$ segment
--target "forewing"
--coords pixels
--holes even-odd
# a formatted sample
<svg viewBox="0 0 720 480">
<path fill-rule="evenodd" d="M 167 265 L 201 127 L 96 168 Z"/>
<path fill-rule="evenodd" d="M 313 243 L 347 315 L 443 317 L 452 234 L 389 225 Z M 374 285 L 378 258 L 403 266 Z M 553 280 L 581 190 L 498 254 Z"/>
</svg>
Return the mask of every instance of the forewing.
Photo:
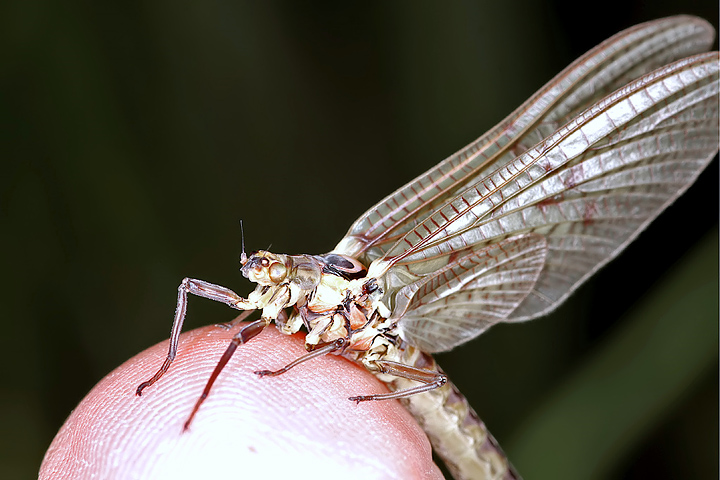
<svg viewBox="0 0 720 480">
<path fill-rule="evenodd" d="M 534 232 L 547 237 L 548 250 L 545 265 L 532 291 L 506 321 L 527 320 L 543 314 L 555 307 L 587 277 L 621 251 L 637 234 L 690 185 L 718 151 L 718 73 L 720 62 L 717 51 L 681 60 L 647 75 L 602 100 L 523 155 L 488 175 L 439 209 L 394 245 L 385 256 L 371 265 L 368 275 L 384 278 L 389 296 L 409 278 L 421 278 L 451 262 L 454 255 L 476 249 L 522 233 Z"/>
<path fill-rule="evenodd" d="M 532 290 L 544 266 L 547 252 L 547 243 L 544 236 L 532 233 L 501 241 L 459 258 L 415 284 L 407 286 L 397 293 L 394 315 L 399 319 L 397 324 L 401 337 L 428 353 L 450 349 L 479 335 L 492 325 L 504 321 L 523 301 Z"/>
<path fill-rule="evenodd" d="M 481 137 L 384 199 L 359 218 L 333 252 L 357 257 L 367 265 L 384 254 L 399 239 L 460 191 L 522 154 L 576 115 L 607 94 L 648 72 L 670 62 L 708 49 L 714 37 L 714 31 L 708 23 L 695 17 L 681 16 L 658 20 L 633 27 L 618 34 L 599 45 L 571 64 L 498 125 Z"/>
</svg>

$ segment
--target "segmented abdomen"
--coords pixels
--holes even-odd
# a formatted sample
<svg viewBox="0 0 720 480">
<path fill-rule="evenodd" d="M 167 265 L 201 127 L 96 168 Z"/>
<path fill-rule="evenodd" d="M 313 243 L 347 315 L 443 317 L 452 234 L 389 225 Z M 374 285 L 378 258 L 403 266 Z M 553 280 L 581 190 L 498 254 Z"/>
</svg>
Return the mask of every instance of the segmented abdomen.
<svg viewBox="0 0 720 480">
<path fill-rule="evenodd" d="M 452 383 L 448 382 L 445 386 L 401 400 L 426 432 L 436 453 L 441 457 L 456 480 L 519 480 L 520 477 L 510 464 L 495 438 L 490 434 L 485 425 L 469 405 L 466 399 Z M 412 347 L 407 347 L 398 361 L 407 365 L 430 370 L 442 371 L 432 357 Z M 405 389 L 418 384 L 408 380 L 394 377 L 389 381 L 381 375 L 380 378 L 394 391 Z"/>
</svg>

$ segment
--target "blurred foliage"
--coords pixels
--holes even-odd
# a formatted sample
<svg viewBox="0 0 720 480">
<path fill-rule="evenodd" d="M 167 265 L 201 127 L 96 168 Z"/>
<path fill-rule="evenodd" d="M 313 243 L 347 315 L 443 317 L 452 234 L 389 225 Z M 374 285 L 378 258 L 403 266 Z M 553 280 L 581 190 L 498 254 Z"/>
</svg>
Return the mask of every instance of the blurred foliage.
<svg viewBox="0 0 720 480">
<path fill-rule="evenodd" d="M 598 5 L 593 14 L 569 1 L 527 1 L 520 11 L 513 2 L 170 2 L 40 0 L 8 3 L 0 9 L 0 139 L 4 161 L 0 182 L 0 220 L 2 332 L 0 406 L 0 478 L 33 478 L 46 448 L 69 412 L 99 379 L 127 358 L 168 336 L 178 283 L 188 275 L 247 292 L 251 287 L 237 272 L 240 241 L 239 218 L 244 220 L 248 248 L 293 253 L 321 253 L 331 249 L 358 215 L 388 193 L 490 128 L 577 56 L 619 30 L 642 21 L 678 13 L 693 13 L 718 23 L 716 0 L 674 2 L 608 1 Z M 616 260 L 552 316 L 529 324 L 500 327 L 439 360 L 529 478 L 617 478 L 717 478 L 718 423 L 717 322 L 717 161 L 697 184 Z M 198 327 L 198 318 L 228 319 L 234 314 L 221 306 L 194 299 L 186 327 Z"/>
</svg>

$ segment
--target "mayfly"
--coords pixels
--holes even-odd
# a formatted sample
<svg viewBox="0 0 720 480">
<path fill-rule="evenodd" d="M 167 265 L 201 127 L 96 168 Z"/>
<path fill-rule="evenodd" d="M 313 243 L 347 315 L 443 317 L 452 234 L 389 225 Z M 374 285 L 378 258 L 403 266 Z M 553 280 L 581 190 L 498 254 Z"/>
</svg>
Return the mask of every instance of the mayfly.
<svg viewBox="0 0 720 480">
<path fill-rule="evenodd" d="M 493 437 L 430 356 L 472 340 L 496 323 L 532 320 L 555 309 L 585 280 L 624 249 L 656 217 L 692 184 L 718 151 L 718 108 L 720 59 L 717 52 L 705 53 L 715 37 L 712 27 L 702 19 L 680 16 L 642 24 L 617 34 L 575 61 L 492 130 L 378 203 L 358 219 L 331 253 L 323 255 L 285 255 L 259 251 L 241 257 L 243 275 L 259 286 L 245 298 L 224 287 L 187 277 L 181 282 L 167 358 L 154 376 L 137 387 L 137 395 L 160 379 L 174 360 L 190 294 L 221 302 L 246 314 L 261 309 L 261 318 L 244 326 L 231 340 L 185 424 L 187 429 L 224 366 L 238 346 L 252 339 L 274 320 L 279 331 L 290 335 L 305 327 L 307 354 L 279 370 L 255 372 L 262 376 L 278 375 L 317 356 L 332 353 L 357 361 L 387 384 L 392 392 L 351 397 L 352 402 L 402 399 L 426 431 L 434 447 L 456 479 L 518 478 Z"/>
</svg>

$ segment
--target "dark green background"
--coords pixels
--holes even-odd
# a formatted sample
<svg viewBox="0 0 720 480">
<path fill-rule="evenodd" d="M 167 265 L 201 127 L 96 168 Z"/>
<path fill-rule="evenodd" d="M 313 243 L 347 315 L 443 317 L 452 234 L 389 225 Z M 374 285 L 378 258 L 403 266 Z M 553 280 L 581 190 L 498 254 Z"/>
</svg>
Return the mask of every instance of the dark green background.
<svg viewBox="0 0 720 480">
<path fill-rule="evenodd" d="M 395 2 L 83 2 L 22 1 L 0 7 L 0 140 L 3 169 L 0 178 L 1 313 L 0 468 L 1 478 L 33 478 L 49 442 L 68 414 L 96 382 L 129 357 L 168 336 L 178 283 L 185 275 L 211 281 L 245 293 L 252 287 L 239 275 L 240 217 L 244 220 L 248 248 L 291 253 L 322 253 L 332 248 L 357 216 L 385 195 L 489 129 L 577 56 L 617 31 L 642 21 L 678 13 L 693 13 L 718 22 L 717 1 L 635 2 Z M 698 183 L 621 256 L 550 317 L 524 325 L 501 326 L 440 360 L 527 478 L 716 478 L 718 473 L 717 266 L 717 160 Z M 191 302 L 187 328 L 201 325 L 198 319 L 229 320 L 233 312 L 197 298 Z"/>
</svg>

